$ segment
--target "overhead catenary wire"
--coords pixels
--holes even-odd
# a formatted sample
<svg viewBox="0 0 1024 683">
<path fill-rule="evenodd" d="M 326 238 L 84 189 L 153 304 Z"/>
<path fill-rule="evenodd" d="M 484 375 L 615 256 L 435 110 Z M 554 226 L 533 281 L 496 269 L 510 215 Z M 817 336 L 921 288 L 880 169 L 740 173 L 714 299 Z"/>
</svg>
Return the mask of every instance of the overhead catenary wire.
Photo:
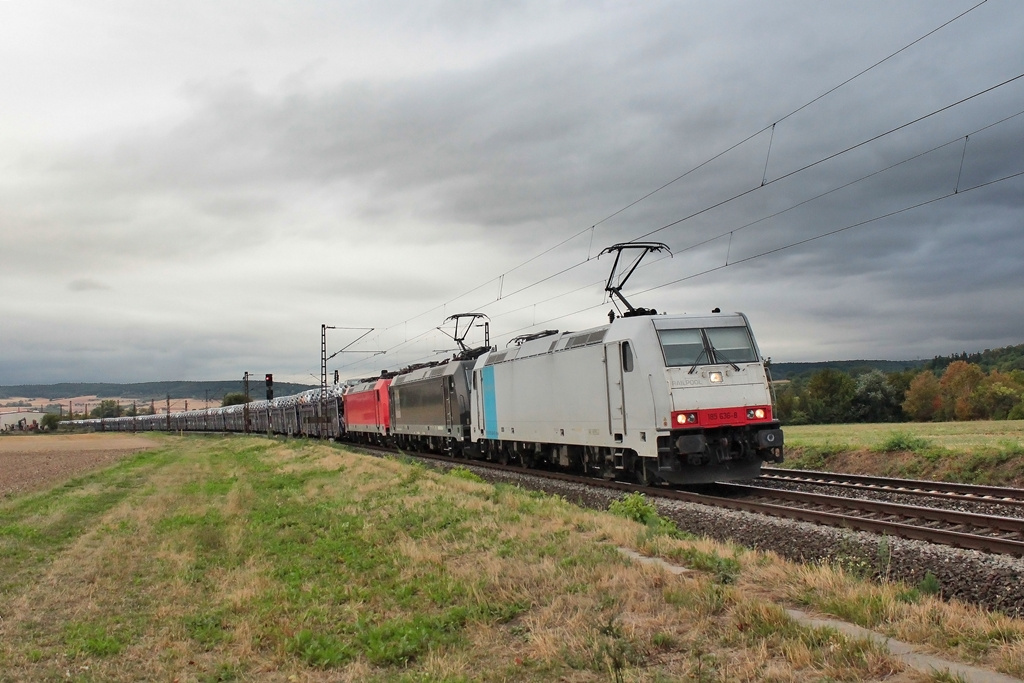
<svg viewBox="0 0 1024 683">
<path fill-rule="evenodd" d="M 799 240 L 743 258 L 710 268 L 645 289 L 637 290 L 636 294 L 642 294 L 669 286 L 759 258 L 867 225 L 944 200 L 1024 175 L 1024 171 L 1019 171 L 964 189 L 959 189 L 959 179 L 954 190 L 924 201 L 810 237 Z M 942 144 L 837 187 L 766 217 L 745 225 L 745 227 L 793 209 L 816 199 L 864 180 L 958 142 L 961 136 Z M 1024 114 L 1024 109 L 977 129 L 965 136 L 975 135 Z M 570 313 L 545 320 L 536 324 L 544 325 L 557 320 L 600 307 L 600 303 Z M 496 335 L 496 339 L 515 334 L 531 327 L 532 325 Z M 733 234 L 742 227 L 724 232 L 711 240 Z M 652 263 L 656 263 L 666 257 L 661 257 Z"/>
<path fill-rule="evenodd" d="M 986 94 L 1024 78 L 1024 72 L 921 116 L 819 159 L 775 178 L 765 183 L 748 189 L 639 236 L 633 239 L 641 240 L 669 228 L 731 202 L 776 183 L 829 161 L 925 120 Z"/>
<path fill-rule="evenodd" d="M 815 195 L 790 206 L 737 227 L 727 230 L 688 246 L 675 248 L 674 252 L 678 254 L 695 249 L 737 232 L 782 215 L 807 204 L 903 165 L 954 144 L 961 140 L 978 134 L 1024 114 L 1024 109 L 979 128 L 963 136 L 959 136 L 948 141 L 850 181 Z M 966 142 L 964 152 L 961 157 L 956 186 L 959 187 L 959 179 L 962 172 L 966 146 Z M 661 260 L 657 259 L 654 263 Z"/>
<path fill-rule="evenodd" d="M 1024 169 L 959 191 L 959 193 L 951 192 L 896 210 L 807 238 L 803 239 L 728 263 L 720 265 L 642 290 L 638 290 L 636 294 L 647 293 L 757 259 L 847 231 L 858 228 L 944 200 L 989 186 L 1024 176 Z M 595 304 L 527 326 L 496 335 L 494 339 L 510 337 L 523 331 L 539 325 L 543 326 L 555 321 L 583 313 L 598 308 L 602 308 L 604 304 Z"/>
<path fill-rule="evenodd" d="M 850 181 L 825 191 L 785 208 L 691 245 L 674 249 L 674 253 L 679 254 L 694 249 L 762 222 L 779 216 L 821 198 L 869 179 L 954 144 L 963 138 L 958 137 L 953 139 Z M 545 303 L 593 287 L 599 286 L 604 282 L 602 278 L 539 301 L 491 316 L 495 319 L 515 313 L 540 303 Z M 1024 115 L 1024 109 L 976 129 L 963 137 L 975 136 L 998 125 Z M 640 267 L 645 268 L 655 265 L 669 256 L 659 256 Z M 961 159 L 960 171 L 962 174 L 963 155 Z M 545 324 L 553 319 L 549 319 L 538 324 Z M 959 188 L 959 173 L 957 185 Z"/>
<path fill-rule="evenodd" d="M 581 265 L 592 260 L 592 244 L 596 227 L 608 221 L 651 197 L 711 163 L 719 159 L 770 129 L 821 100 L 964 17 L 985 4 L 989 0 L 982 0 L 944 22 L 799 106 L 753 133 L 625 205 L 589 226 L 576 232 L 501 274 L 478 285 L 441 304 L 434 306 L 400 322 L 381 329 L 382 333 L 400 325 L 406 325 L 411 322 L 439 309 L 446 310 L 448 306 L 468 295 L 492 284 L 496 281 L 570 242 L 588 231 L 591 231 L 591 246 L 588 250 L 587 259 L 575 265 Z M 396 350 L 409 341 L 408 340 L 386 350 L 390 352 Z M 768 160 L 766 159 L 764 178 L 766 178 Z M 516 291 L 525 291 L 529 286 Z M 498 298 L 505 298 L 510 295 L 503 295 Z"/>
<path fill-rule="evenodd" d="M 747 262 L 834 235 L 923 207 L 959 195 L 963 195 L 982 188 L 1019 177 L 1024 176 L 1024 169 L 959 191 L 951 191 L 939 196 L 899 209 L 832 230 L 743 258 L 733 262 L 711 268 L 649 288 L 636 292 L 641 294 L 653 291 L 733 266 Z"/>
<path fill-rule="evenodd" d="M 1024 77 L 1023 73 L 995 85 L 989 87 L 921 116 L 794 170 L 763 185 L 751 188 L 651 231 L 633 238 L 633 241 L 641 240 L 668 228 L 724 205 L 779 181 L 815 167 L 828 160 L 833 159 L 913 125 L 1020 79 Z M 779 211 L 723 233 L 681 250 L 684 251 L 734 233 L 758 223 L 786 212 L 834 192 L 840 190 L 952 144 L 960 140 L 961 135 L 954 139 L 912 156 L 803 201 L 786 209 Z M 504 295 L 505 299 L 534 287 L 586 264 L 591 258 L 573 264 L 554 273 Z M 1023 114 L 1023 110 L 977 129 L 967 135 L 973 135 Z M 495 302 L 488 302 L 483 308 Z"/>
<path fill-rule="evenodd" d="M 780 118 L 667 182 L 606 216 L 592 225 L 578 231 L 501 274 L 464 292 L 440 305 L 428 309 L 399 323 L 407 329 L 408 323 L 439 309 L 446 311 L 448 306 L 497 281 L 499 286 L 499 296 L 473 308 L 481 308 L 521 293 L 580 267 L 593 259 L 593 243 L 596 227 L 652 196 L 770 129 L 794 115 L 951 24 L 987 2 L 983 0 L 971 7 L 805 103 Z M 510 292 L 505 292 L 505 276 L 552 252 L 587 232 L 591 232 L 590 243 L 587 258 Z M 688 219 L 746 195 L 755 190 L 787 178 L 928 118 L 1023 77 L 1022 74 L 963 99 L 814 162 L 771 180 L 767 180 L 768 161 L 766 157 L 761 186 L 747 191 L 656 229 L 633 239 L 641 239 L 678 224 Z M 433 326 L 386 349 L 391 352 L 419 339 L 433 331 Z M 398 324 L 381 329 L 382 334 Z M 545 301 L 564 296 L 569 292 L 549 298 Z M 572 291 L 578 291 L 594 285 L 588 285 Z"/>
<path fill-rule="evenodd" d="M 911 156 L 836 187 L 816 195 L 791 206 L 740 226 L 727 230 L 720 234 L 697 243 L 675 250 L 679 253 L 693 249 L 728 235 L 730 238 L 737 232 L 753 225 L 775 217 L 840 190 L 914 160 L 955 143 L 966 137 L 977 134 L 1023 114 L 1022 110 L 979 128 L 969 133 L 965 136 L 961 136 Z M 1024 74 L 1017 76 L 946 106 L 878 135 L 874 136 L 868 140 L 851 146 L 828 157 L 833 158 L 862 146 L 868 142 L 877 140 L 896 131 L 901 130 L 916 122 L 926 119 L 938 112 L 944 111 L 963 103 L 983 94 L 1022 78 Z M 589 258 L 571 265 L 543 278 L 504 295 L 500 299 L 506 299 L 575 269 L 587 263 Z M 686 219 L 722 205 L 762 188 L 758 186 L 693 214 L 661 228 L 659 230 L 676 225 Z M 538 324 L 543 325 L 571 315 L 602 306 L 601 304 L 585 308 L 566 315 L 553 318 L 513 331 L 518 332 Z M 545 302 L 598 285 L 602 280 L 582 286 L 544 300 Z M 720 266 L 653 288 L 655 289 L 686 280 L 699 275 L 705 275 L 720 269 L 725 266 Z M 435 328 L 431 328 L 418 335 L 396 345 L 389 350 L 400 347 L 432 332 Z M 791 176 L 819 165 L 821 161 L 817 161 L 790 172 L 787 176 Z M 539 302 L 532 302 L 512 311 L 508 311 L 494 317 L 501 317 L 517 310 L 528 308 Z M 483 309 L 497 302 L 497 299 L 482 304 L 476 308 Z M 750 260 L 746 258 L 732 262 L 726 261 L 726 265 L 735 265 Z M 350 367 L 367 361 L 365 359 L 342 367 Z M 640 239 L 654 233 L 649 233 L 633 239 Z M 959 179 L 954 194 L 959 191 Z M 637 293 L 643 293 L 652 290 L 648 289 Z M 779 181 L 781 177 L 768 183 Z M 656 263 L 662 259 L 657 259 L 652 263 Z M 496 339 L 505 335 L 496 335 Z M 963 159 L 961 158 L 961 173 Z M 878 220 L 879 217 L 871 220 Z"/>
</svg>

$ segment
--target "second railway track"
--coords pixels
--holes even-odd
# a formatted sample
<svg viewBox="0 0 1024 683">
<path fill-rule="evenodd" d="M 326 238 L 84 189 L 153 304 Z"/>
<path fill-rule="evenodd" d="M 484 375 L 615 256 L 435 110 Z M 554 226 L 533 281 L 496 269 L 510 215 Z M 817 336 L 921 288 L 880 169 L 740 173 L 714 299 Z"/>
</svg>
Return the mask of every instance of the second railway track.
<svg viewBox="0 0 1024 683">
<path fill-rule="evenodd" d="M 723 489 L 746 496 L 735 501 L 744 505 L 740 509 L 821 524 L 825 524 L 993 553 L 1024 556 L 1024 519 L 987 515 L 921 506 L 914 506 L 891 502 L 767 488 L 743 484 L 720 484 Z"/>
<path fill-rule="evenodd" d="M 980 503 L 1018 507 L 1024 510 L 1024 489 L 977 485 L 953 482 L 942 482 L 873 476 L 764 467 L 759 480 L 850 489 L 857 491 L 874 491 L 882 493 L 946 500 L 969 504 Z"/>
</svg>

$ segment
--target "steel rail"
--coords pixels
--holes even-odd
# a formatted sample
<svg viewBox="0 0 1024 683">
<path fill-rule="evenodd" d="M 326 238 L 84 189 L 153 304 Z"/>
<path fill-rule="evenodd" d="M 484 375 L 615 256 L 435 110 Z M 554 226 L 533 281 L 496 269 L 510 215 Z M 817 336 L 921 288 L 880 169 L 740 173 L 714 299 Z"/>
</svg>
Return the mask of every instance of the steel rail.
<svg viewBox="0 0 1024 683">
<path fill-rule="evenodd" d="M 805 492 L 774 489 L 739 483 L 718 484 L 730 490 L 775 499 L 779 499 L 808 504 L 885 515 L 907 519 L 918 519 L 948 524 L 1024 535 L 1024 519 L 980 514 L 960 511 L 900 504 L 875 500 L 859 499 Z"/>
<path fill-rule="evenodd" d="M 1005 505 L 1024 506 L 1024 489 L 976 485 L 951 482 L 942 482 L 881 477 L 877 476 L 762 467 L 761 479 L 867 490 L 876 490 L 886 492 L 963 501 L 995 503 Z"/>
<path fill-rule="evenodd" d="M 716 506 L 723 500 L 722 507 L 737 509 L 784 518 L 893 536 L 991 553 L 1024 556 L 1024 542 L 1020 541 L 938 529 L 840 514 L 762 503 L 751 503 L 743 501 L 724 499 L 719 499 L 714 502 Z"/>
</svg>

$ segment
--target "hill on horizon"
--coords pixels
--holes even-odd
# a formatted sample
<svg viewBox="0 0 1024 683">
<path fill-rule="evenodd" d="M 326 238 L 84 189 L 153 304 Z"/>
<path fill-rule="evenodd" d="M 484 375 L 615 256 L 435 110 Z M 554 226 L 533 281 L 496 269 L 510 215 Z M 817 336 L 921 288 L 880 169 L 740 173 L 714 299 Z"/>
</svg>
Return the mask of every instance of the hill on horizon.
<svg viewBox="0 0 1024 683">
<path fill-rule="evenodd" d="M 770 367 L 773 380 L 783 380 L 812 374 L 826 368 L 843 371 L 854 376 L 877 369 L 887 374 L 911 370 L 930 370 L 939 374 L 954 361 L 963 361 L 980 366 L 986 373 L 995 370 L 1006 372 L 1017 370 L 1024 370 L 1024 344 L 970 353 L 964 352 L 922 360 L 891 361 L 887 360 L 855 360 L 810 362 L 772 363 Z"/>
<path fill-rule="evenodd" d="M 840 371 L 853 375 L 859 375 L 877 369 L 887 374 L 901 371 L 922 369 L 932 360 L 908 360 L 904 361 L 874 360 L 849 360 L 810 362 L 771 363 L 770 368 L 772 380 L 784 380 L 808 374 L 812 374 L 826 368 Z"/>
</svg>

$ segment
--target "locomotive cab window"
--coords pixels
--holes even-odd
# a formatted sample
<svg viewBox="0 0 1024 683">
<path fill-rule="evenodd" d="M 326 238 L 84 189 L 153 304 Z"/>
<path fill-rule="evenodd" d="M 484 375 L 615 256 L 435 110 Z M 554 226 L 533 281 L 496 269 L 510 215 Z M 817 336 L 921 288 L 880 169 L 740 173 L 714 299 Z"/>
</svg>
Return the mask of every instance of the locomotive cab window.
<svg viewBox="0 0 1024 683">
<path fill-rule="evenodd" d="M 701 329 L 664 329 L 658 331 L 664 353 L 667 366 L 692 366 L 705 364 L 757 362 L 757 357 L 749 331 L 744 325 L 731 327 L 713 327 Z"/>
<path fill-rule="evenodd" d="M 625 372 L 632 372 L 634 367 L 633 358 L 629 342 L 627 341 L 621 343 L 622 367 Z"/>
<path fill-rule="evenodd" d="M 746 327 L 724 327 L 720 328 L 709 328 L 705 330 L 713 351 L 716 361 L 720 363 L 748 363 L 757 361 L 750 334 Z"/>
<path fill-rule="evenodd" d="M 681 366 L 694 365 L 700 361 L 705 353 L 704 341 L 700 329 L 664 329 L 658 331 L 664 353 L 667 366 Z"/>
</svg>

